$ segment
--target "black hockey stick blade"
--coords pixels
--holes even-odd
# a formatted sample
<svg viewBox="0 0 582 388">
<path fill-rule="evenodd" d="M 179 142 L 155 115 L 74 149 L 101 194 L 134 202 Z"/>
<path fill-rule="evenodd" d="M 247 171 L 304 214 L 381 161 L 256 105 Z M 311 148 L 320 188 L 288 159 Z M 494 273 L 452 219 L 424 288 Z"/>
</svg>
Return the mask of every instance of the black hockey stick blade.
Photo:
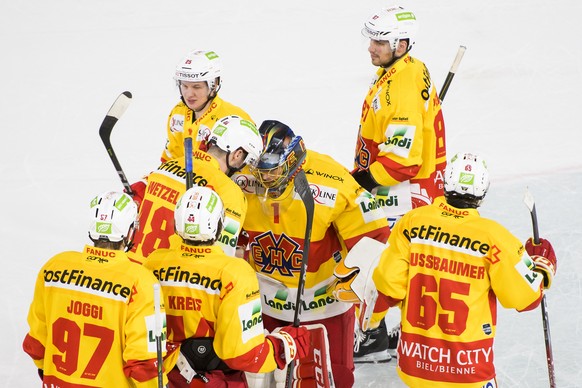
<svg viewBox="0 0 582 388">
<path fill-rule="evenodd" d="M 445 96 L 456 73 L 459 65 L 461 61 L 466 50 L 466 46 L 461 45 L 459 48 L 455 58 L 452 65 L 439 94 L 439 98 L 441 102 L 443 101 Z"/>
<path fill-rule="evenodd" d="M 549 318 L 546 296 L 544 293 L 541 302 L 541 307 L 546 353 L 546 359 L 547 363 L 550 387 L 554 388 L 556 387 L 555 378 L 555 370 L 553 358 Z M 527 188 L 524 197 L 524 202 L 530 213 L 532 224 L 533 240 L 534 244 L 539 244 L 539 232 L 535 202 L 533 196 Z"/>
<path fill-rule="evenodd" d="M 122 168 L 118 160 L 111 144 L 110 137 L 113 128 L 119 119 L 125 112 L 131 101 L 132 95 L 129 91 L 125 91 L 118 96 L 108 111 L 99 129 L 99 134 L 103 143 L 123 185 L 125 190 L 129 195 L 133 195 L 133 192 Z"/>
</svg>

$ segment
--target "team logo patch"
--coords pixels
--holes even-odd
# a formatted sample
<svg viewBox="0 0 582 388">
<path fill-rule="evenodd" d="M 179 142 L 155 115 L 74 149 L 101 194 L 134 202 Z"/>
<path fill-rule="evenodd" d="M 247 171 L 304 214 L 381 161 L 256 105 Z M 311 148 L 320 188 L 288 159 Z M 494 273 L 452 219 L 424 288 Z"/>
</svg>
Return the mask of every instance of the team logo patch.
<svg viewBox="0 0 582 388">
<path fill-rule="evenodd" d="M 294 272 L 299 272 L 300 270 L 303 252 L 299 244 L 290 237 L 283 233 L 278 239 L 271 231 L 258 235 L 250 245 L 251 254 L 255 261 L 255 264 L 260 267 L 260 271 L 270 275 L 277 272 L 281 275 L 290 277 L 294 276 Z"/>
</svg>

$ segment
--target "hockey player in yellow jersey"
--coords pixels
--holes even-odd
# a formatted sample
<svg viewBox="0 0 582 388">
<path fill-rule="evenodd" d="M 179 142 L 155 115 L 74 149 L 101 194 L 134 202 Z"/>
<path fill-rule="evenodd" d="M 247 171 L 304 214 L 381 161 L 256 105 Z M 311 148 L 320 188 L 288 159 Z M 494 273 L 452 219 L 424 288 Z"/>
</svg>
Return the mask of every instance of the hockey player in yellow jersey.
<svg viewBox="0 0 582 388">
<path fill-rule="evenodd" d="M 68 251 L 56 255 L 43 266 L 38 275 L 33 300 L 27 317 L 30 329 L 23 342 L 24 351 L 31 356 L 39 370 L 44 387 L 158 387 L 156 342 L 153 335 L 155 326 L 153 285 L 158 283 L 154 276 L 145 268 L 129 261 L 123 249 L 131 245 L 137 222 L 137 206 L 126 193 L 105 192 L 91 200 L 89 212 L 89 236 L 95 246 L 86 245 L 82 252 Z"/>
<path fill-rule="evenodd" d="M 354 304 L 337 301 L 333 296 L 334 268 L 346 253 L 357 241 L 366 236 L 385 242 L 390 232 L 384 214 L 378 207 L 372 195 L 359 186 L 347 170 L 330 157 L 305 148 L 301 136 L 296 136 L 288 126 L 276 120 L 266 120 L 259 128 L 265 150 L 257 166 L 250 168 L 252 175 L 240 174 L 234 178 L 248 196 L 249 212 L 244 224 L 244 229 L 249 237 L 247 257 L 256 272 L 277 281 L 266 281 L 263 277 L 259 277 L 265 327 L 269 330 L 293 322 L 303 247 L 305 243 L 306 218 L 305 207 L 299 195 L 295 192 L 294 177 L 302 168 L 305 173 L 313 196 L 315 207 L 306 274 L 301 317 L 301 323 L 322 323 L 326 328 L 330 345 L 331 366 L 337 387 L 350 387 L 354 382 L 353 347 Z M 301 381 L 299 386 L 309 386 L 308 381 Z"/>
<path fill-rule="evenodd" d="M 193 186 L 179 199 L 174 213 L 176 233 L 183 239 L 179 249 L 160 249 L 151 254 L 144 264 L 159 280 L 164 291 L 168 330 L 168 356 L 165 363 L 169 371 L 170 387 L 246 387 L 244 371 L 255 372 L 267 372 L 283 367 L 293 359 L 305 356 L 309 349 L 309 333 L 305 327 L 286 327 L 268 335 L 264 335 L 259 287 L 255 272 L 246 261 L 227 255 L 215 243 L 223 226 L 224 214 L 222 200 L 211 188 Z"/>
<path fill-rule="evenodd" d="M 255 164 L 262 150 L 262 141 L 254 124 L 237 116 L 227 116 L 216 122 L 208 139 L 208 153 L 200 150 L 193 150 L 193 181 L 194 185 L 211 187 L 225 199 L 226 218 L 223 232 L 218 242 L 226 253 L 234 256 L 238 237 L 247 212 L 247 201 L 241 190 L 229 177 L 247 164 Z M 139 220 L 142 229 L 136 234 L 134 246 L 128 254 L 131 260 L 140 263 L 154 250 L 160 248 L 169 248 L 172 241 L 179 245 L 178 237 L 174 237 L 173 211 L 178 197 L 185 192 L 185 159 L 181 157 L 161 164 L 157 170 L 147 176 L 147 187 L 144 182 L 133 183 L 134 199 L 140 203 Z"/>
<path fill-rule="evenodd" d="M 391 234 L 388 247 L 381 255 L 379 264 L 374 272 L 373 279 L 380 294 L 375 310 L 374 319 L 380 319 L 388 306 L 401 305 L 401 336 L 398 346 L 398 372 L 405 384 L 414 387 L 496 387 L 493 346 L 496 329 L 496 314 L 497 300 L 503 307 L 524 311 L 537 308 L 545 288 L 549 288 L 556 270 L 557 262 L 551 243 L 543 238 L 537 246 L 529 239 L 525 246 L 503 226 L 492 220 L 481 217 L 477 210 L 489 187 L 489 178 L 485 162 L 478 156 L 466 152 L 454 156 L 446 167 L 444 182 L 445 197 L 438 197 L 432 205 L 410 211 L 396 225 Z"/>
<path fill-rule="evenodd" d="M 379 67 L 363 104 L 356 146 L 354 176 L 361 185 L 374 194 L 388 217 L 390 227 L 410 209 L 429 204 L 437 197 L 443 195 L 443 173 L 446 161 L 445 127 L 441 103 L 427 67 L 424 63 L 409 54 L 414 45 L 418 24 L 415 14 L 408 9 L 398 6 L 391 6 L 374 13 L 365 23 L 361 33 L 369 39 L 369 52 L 372 64 Z M 388 361 L 395 352 L 389 345 L 396 342 L 389 339 L 384 321 L 378 328 L 365 333 L 359 333 L 355 362 Z"/>
<path fill-rule="evenodd" d="M 165 148 L 161 156 L 161 161 L 164 162 L 184 156 L 184 136 L 193 137 L 193 149 L 201 149 L 206 150 L 206 141 L 214 124 L 221 118 L 230 115 L 236 115 L 246 120 L 252 121 L 249 115 L 242 109 L 222 99 L 218 94 L 221 84 L 222 63 L 216 52 L 205 50 L 194 50 L 187 54 L 177 65 L 174 78 L 180 91 L 181 101 L 171 110 L 167 124 L 167 140 Z"/>
</svg>

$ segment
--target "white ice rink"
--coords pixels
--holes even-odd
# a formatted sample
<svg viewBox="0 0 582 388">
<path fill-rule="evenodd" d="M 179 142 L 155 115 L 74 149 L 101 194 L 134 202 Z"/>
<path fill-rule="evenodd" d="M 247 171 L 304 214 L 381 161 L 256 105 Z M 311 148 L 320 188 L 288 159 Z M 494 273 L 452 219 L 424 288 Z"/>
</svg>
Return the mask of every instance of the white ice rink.
<svg viewBox="0 0 582 388">
<path fill-rule="evenodd" d="M 8 0 L 0 2 L 0 148 L 3 182 L 0 197 L 0 248 L 3 267 L 0 271 L 3 350 L 0 354 L 0 387 L 40 387 L 35 366 L 20 346 L 27 331 L 26 317 L 37 271 L 50 256 L 65 250 L 79 250 L 87 242 L 85 209 L 89 199 L 100 191 L 122 188 L 98 135 L 98 127 L 112 102 L 124 89 L 133 92 L 133 102 L 113 132 L 112 141 L 130 182 L 156 167 L 164 142 L 166 117 L 179 97 L 172 79 L 175 64 L 191 48 L 215 49 L 224 62 L 222 97 L 246 109 L 257 122 L 272 118 L 285 122 L 304 138 L 308 147 L 331 155 L 350 168 L 361 105 L 374 69 L 369 61 L 366 39 L 359 34 L 363 22 L 376 8 L 389 3 L 378 0 L 217 0 L 138 0 Z M 551 240 L 558 256 L 558 273 L 547 296 L 558 387 L 582 387 L 582 129 L 579 117 L 582 86 L 582 46 L 577 27 L 582 17 L 582 4 L 579 0 L 531 1 L 402 0 L 417 14 L 421 27 L 412 55 L 426 62 L 439 89 L 460 44 L 468 48 L 444 103 L 449 155 L 462 150 L 481 153 L 488 162 L 493 183 L 481 214 L 499 220 L 524 241 L 531 233 L 530 217 L 521 199 L 527 185 L 536 199 L 541 236 Z M 540 309 L 523 314 L 500 309 L 494 357 L 501 387 L 548 387 L 547 371 Z M 356 387 L 401 387 L 394 363 L 357 367 Z"/>
</svg>

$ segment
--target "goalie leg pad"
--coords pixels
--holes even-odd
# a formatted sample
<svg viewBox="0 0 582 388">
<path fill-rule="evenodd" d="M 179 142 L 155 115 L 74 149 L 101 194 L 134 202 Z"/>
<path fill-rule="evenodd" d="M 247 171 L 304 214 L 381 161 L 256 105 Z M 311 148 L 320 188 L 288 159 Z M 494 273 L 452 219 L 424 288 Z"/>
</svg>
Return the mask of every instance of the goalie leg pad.
<svg viewBox="0 0 582 388">
<path fill-rule="evenodd" d="M 311 345 L 311 352 L 307 356 L 300 359 L 295 362 L 292 374 L 292 387 L 297 388 L 328 388 L 335 387 L 333 378 L 330 355 L 329 354 L 329 345 L 326 327 L 321 324 L 313 324 L 304 326 L 310 331 Z M 274 375 L 277 388 L 285 386 L 287 374 L 287 367 L 283 370 L 276 370 Z"/>
</svg>

